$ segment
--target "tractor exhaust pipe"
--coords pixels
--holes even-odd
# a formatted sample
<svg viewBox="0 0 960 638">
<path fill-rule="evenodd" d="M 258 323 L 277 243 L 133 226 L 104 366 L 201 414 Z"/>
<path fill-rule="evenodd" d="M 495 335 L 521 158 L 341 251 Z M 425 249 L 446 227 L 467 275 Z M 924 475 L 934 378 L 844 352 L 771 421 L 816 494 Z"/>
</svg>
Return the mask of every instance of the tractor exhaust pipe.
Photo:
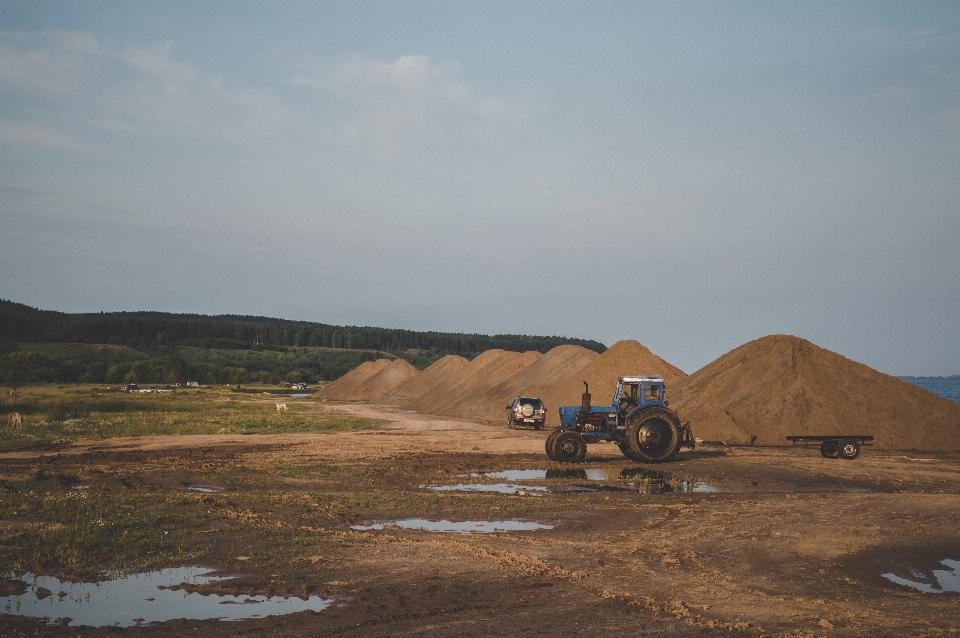
<svg viewBox="0 0 960 638">
<path fill-rule="evenodd" d="M 589 392 L 589 388 L 588 383 L 584 380 L 583 382 L 585 386 L 585 391 L 582 395 L 581 412 L 585 413 L 589 413 L 591 408 L 591 396 Z"/>
</svg>

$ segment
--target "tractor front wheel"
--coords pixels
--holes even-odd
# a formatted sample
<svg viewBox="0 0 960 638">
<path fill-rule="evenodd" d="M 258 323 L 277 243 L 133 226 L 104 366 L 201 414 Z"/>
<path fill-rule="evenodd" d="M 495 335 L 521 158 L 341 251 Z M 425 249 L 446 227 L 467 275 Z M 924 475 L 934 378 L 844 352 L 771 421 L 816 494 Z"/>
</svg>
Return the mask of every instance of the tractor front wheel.
<svg viewBox="0 0 960 638">
<path fill-rule="evenodd" d="M 545 443 L 545 450 L 547 455 L 549 459 L 554 461 L 558 461 L 554 453 L 553 448 L 554 443 L 557 437 L 561 434 L 561 430 L 556 429 L 547 436 Z"/>
<path fill-rule="evenodd" d="M 627 425 L 626 442 L 632 455 L 645 462 L 664 462 L 673 457 L 679 450 L 682 440 L 680 423 L 672 413 L 666 410 L 648 408 L 630 418 Z"/>
<path fill-rule="evenodd" d="M 587 444 L 581 435 L 576 432 L 570 431 L 563 431 L 558 434 L 553 443 L 552 450 L 554 459 L 559 462 L 574 463 L 578 463 L 583 461 L 585 457 Z"/>
</svg>

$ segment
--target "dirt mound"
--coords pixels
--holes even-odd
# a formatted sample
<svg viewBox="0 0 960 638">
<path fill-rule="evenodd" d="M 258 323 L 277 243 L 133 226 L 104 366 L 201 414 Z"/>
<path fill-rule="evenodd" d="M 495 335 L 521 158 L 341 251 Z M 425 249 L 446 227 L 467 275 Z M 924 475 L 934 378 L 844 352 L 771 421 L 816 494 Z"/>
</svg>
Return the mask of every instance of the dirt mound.
<svg viewBox="0 0 960 638">
<path fill-rule="evenodd" d="M 315 393 L 312 397 L 335 400 L 356 400 L 356 396 L 361 390 L 365 382 L 391 364 L 391 359 L 380 359 L 365 362 Z"/>
<path fill-rule="evenodd" d="M 598 405 L 611 403 L 619 376 L 638 375 L 663 375 L 667 390 L 667 397 L 673 397 L 672 388 L 688 375 L 684 372 L 653 353 L 647 348 L 634 340 L 622 340 L 613 345 L 583 368 L 560 377 L 545 387 L 541 396 L 548 409 L 547 427 L 551 427 L 557 424 L 557 407 L 563 405 L 579 405 L 584 388 L 583 381 L 588 381 L 593 404 Z"/>
<path fill-rule="evenodd" d="M 355 400 L 372 400 L 394 389 L 403 383 L 417 377 L 421 372 L 404 359 L 397 359 L 362 383 L 355 396 Z"/>
<path fill-rule="evenodd" d="M 447 355 L 430 365 L 419 374 L 400 384 L 390 391 L 376 398 L 378 403 L 399 405 L 404 407 L 413 401 L 431 391 L 437 386 L 457 374 L 471 362 L 466 359 L 457 355 Z"/>
<path fill-rule="evenodd" d="M 477 357 L 457 374 L 438 385 L 430 392 L 415 400 L 409 407 L 423 413 L 447 416 L 474 417 L 465 407 L 466 402 L 473 402 L 476 396 L 481 396 L 494 386 L 532 364 L 542 357 L 541 353 L 533 351 L 522 353 L 494 349 L 486 351 Z"/>
<path fill-rule="evenodd" d="M 869 434 L 875 436 L 874 445 L 885 449 L 960 450 L 960 405 L 794 336 L 772 335 L 750 342 L 724 355 L 679 383 L 670 393 L 671 404 L 685 421 L 690 420 L 695 437 L 732 443 L 749 443 L 754 436 L 758 444 L 784 445 L 786 435 Z"/>
<path fill-rule="evenodd" d="M 563 345 L 555 347 L 531 364 L 484 392 L 473 396 L 464 402 L 463 408 L 471 417 L 494 421 L 506 420 L 505 406 L 517 396 L 544 397 L 558 381 L 577 376 L 581 370 L 601 355 L 582 347 L 574 345 Z M 547 426 L 552 423 L 556 426 L 555 406 L 548 406 Z"/>
</svg>

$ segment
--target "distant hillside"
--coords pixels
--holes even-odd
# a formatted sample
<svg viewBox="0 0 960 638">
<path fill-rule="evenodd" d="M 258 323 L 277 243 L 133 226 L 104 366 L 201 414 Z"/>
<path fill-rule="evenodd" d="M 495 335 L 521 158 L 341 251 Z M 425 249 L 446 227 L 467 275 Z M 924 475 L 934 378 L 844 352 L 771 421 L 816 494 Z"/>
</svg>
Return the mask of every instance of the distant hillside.
<svg viewBox="0 0 960 638">
<path fill-rule="evenodd" d="M 220 315 L 214 316 L 152 312 L 68 313 L 41 310 L 7 300 L 0 300 L 0 341 L 36 343 L 77 343 L 121 345 L 148 352 L 175 346 L 189 346 L 202 348 L 267 350 L 290 347 L 320 347 L 344 349 L 393 351 L 408 350 L 429 351 L 438 355 L 456 354 L 470 358 L 490 349 L 524 352 L 532 350 L 544 353 L 559 345 L 574 344 L 602 354 L 607 347 L 596 341 L 553 336 L 497 335 L 429 332 L 373 327 L 338 326 L 255 316 Z"/>
</svg>

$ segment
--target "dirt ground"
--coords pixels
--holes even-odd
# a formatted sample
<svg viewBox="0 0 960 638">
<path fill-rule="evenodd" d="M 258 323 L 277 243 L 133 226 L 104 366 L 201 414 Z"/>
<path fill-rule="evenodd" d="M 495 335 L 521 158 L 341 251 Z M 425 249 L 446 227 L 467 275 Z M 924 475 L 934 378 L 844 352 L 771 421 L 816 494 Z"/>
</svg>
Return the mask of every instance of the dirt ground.
<svg viewBox="0 0 960 638">
<path fill-rule="evenodd" d="M 128 629 L 49 626 L 40 621 L 0 614 L 0 635 L 172 635 L 190 631 L 199 635 L 380 636 L 600 635 L 605 636 L 950 636 L 960 634 L 960 593 L 925 594 L 882 577 L 888 573 L 937 586 L 928 576 L 946 559 L 960 560 L 960 454 L 875 451 L 866 446 L 856 461 L 823 459 L 816 448 L 703 446 L 663 465 L 638 467 L 610 444 L 590 445 L 585 464 L 566 466 L 549 461 L 543 452 L 544 432 L 434 418 L 361 405 L 338 405 L 324 408 L 387 420 L 381 428 L 340 434 L 150 437 L 96 441 L 0 455 L 0 478 L 12 490 L 41 473 L 72 477 L 105 494 L 124 493 L 126 498 L 174 494 L 193 499 L 207 514 L 184 534 L 182 542 L 202 557 L 196 562 L 237 578 L 198 588 L 200 592 L 324 595 L 338 602 L 324 611 L 234 622 L 180 620 Z M 457 521 L 533 521 L 553 527 L 534 531 L 451 534 L 393 527 L 364 530 L 351 528 L 412 518 Z M 57 521 L 0 520 L 0 538 L 11 538 Z M 482 483 L 526 486 L 517 493 L 465 492 L 429 488 Z M 518 481 L 483 475 L 492 471 L 556 469 L 544 478 Z M 185 486 L 203 484 L 223 490 L 207 493 L 185 492 Z"/>
</svg>

